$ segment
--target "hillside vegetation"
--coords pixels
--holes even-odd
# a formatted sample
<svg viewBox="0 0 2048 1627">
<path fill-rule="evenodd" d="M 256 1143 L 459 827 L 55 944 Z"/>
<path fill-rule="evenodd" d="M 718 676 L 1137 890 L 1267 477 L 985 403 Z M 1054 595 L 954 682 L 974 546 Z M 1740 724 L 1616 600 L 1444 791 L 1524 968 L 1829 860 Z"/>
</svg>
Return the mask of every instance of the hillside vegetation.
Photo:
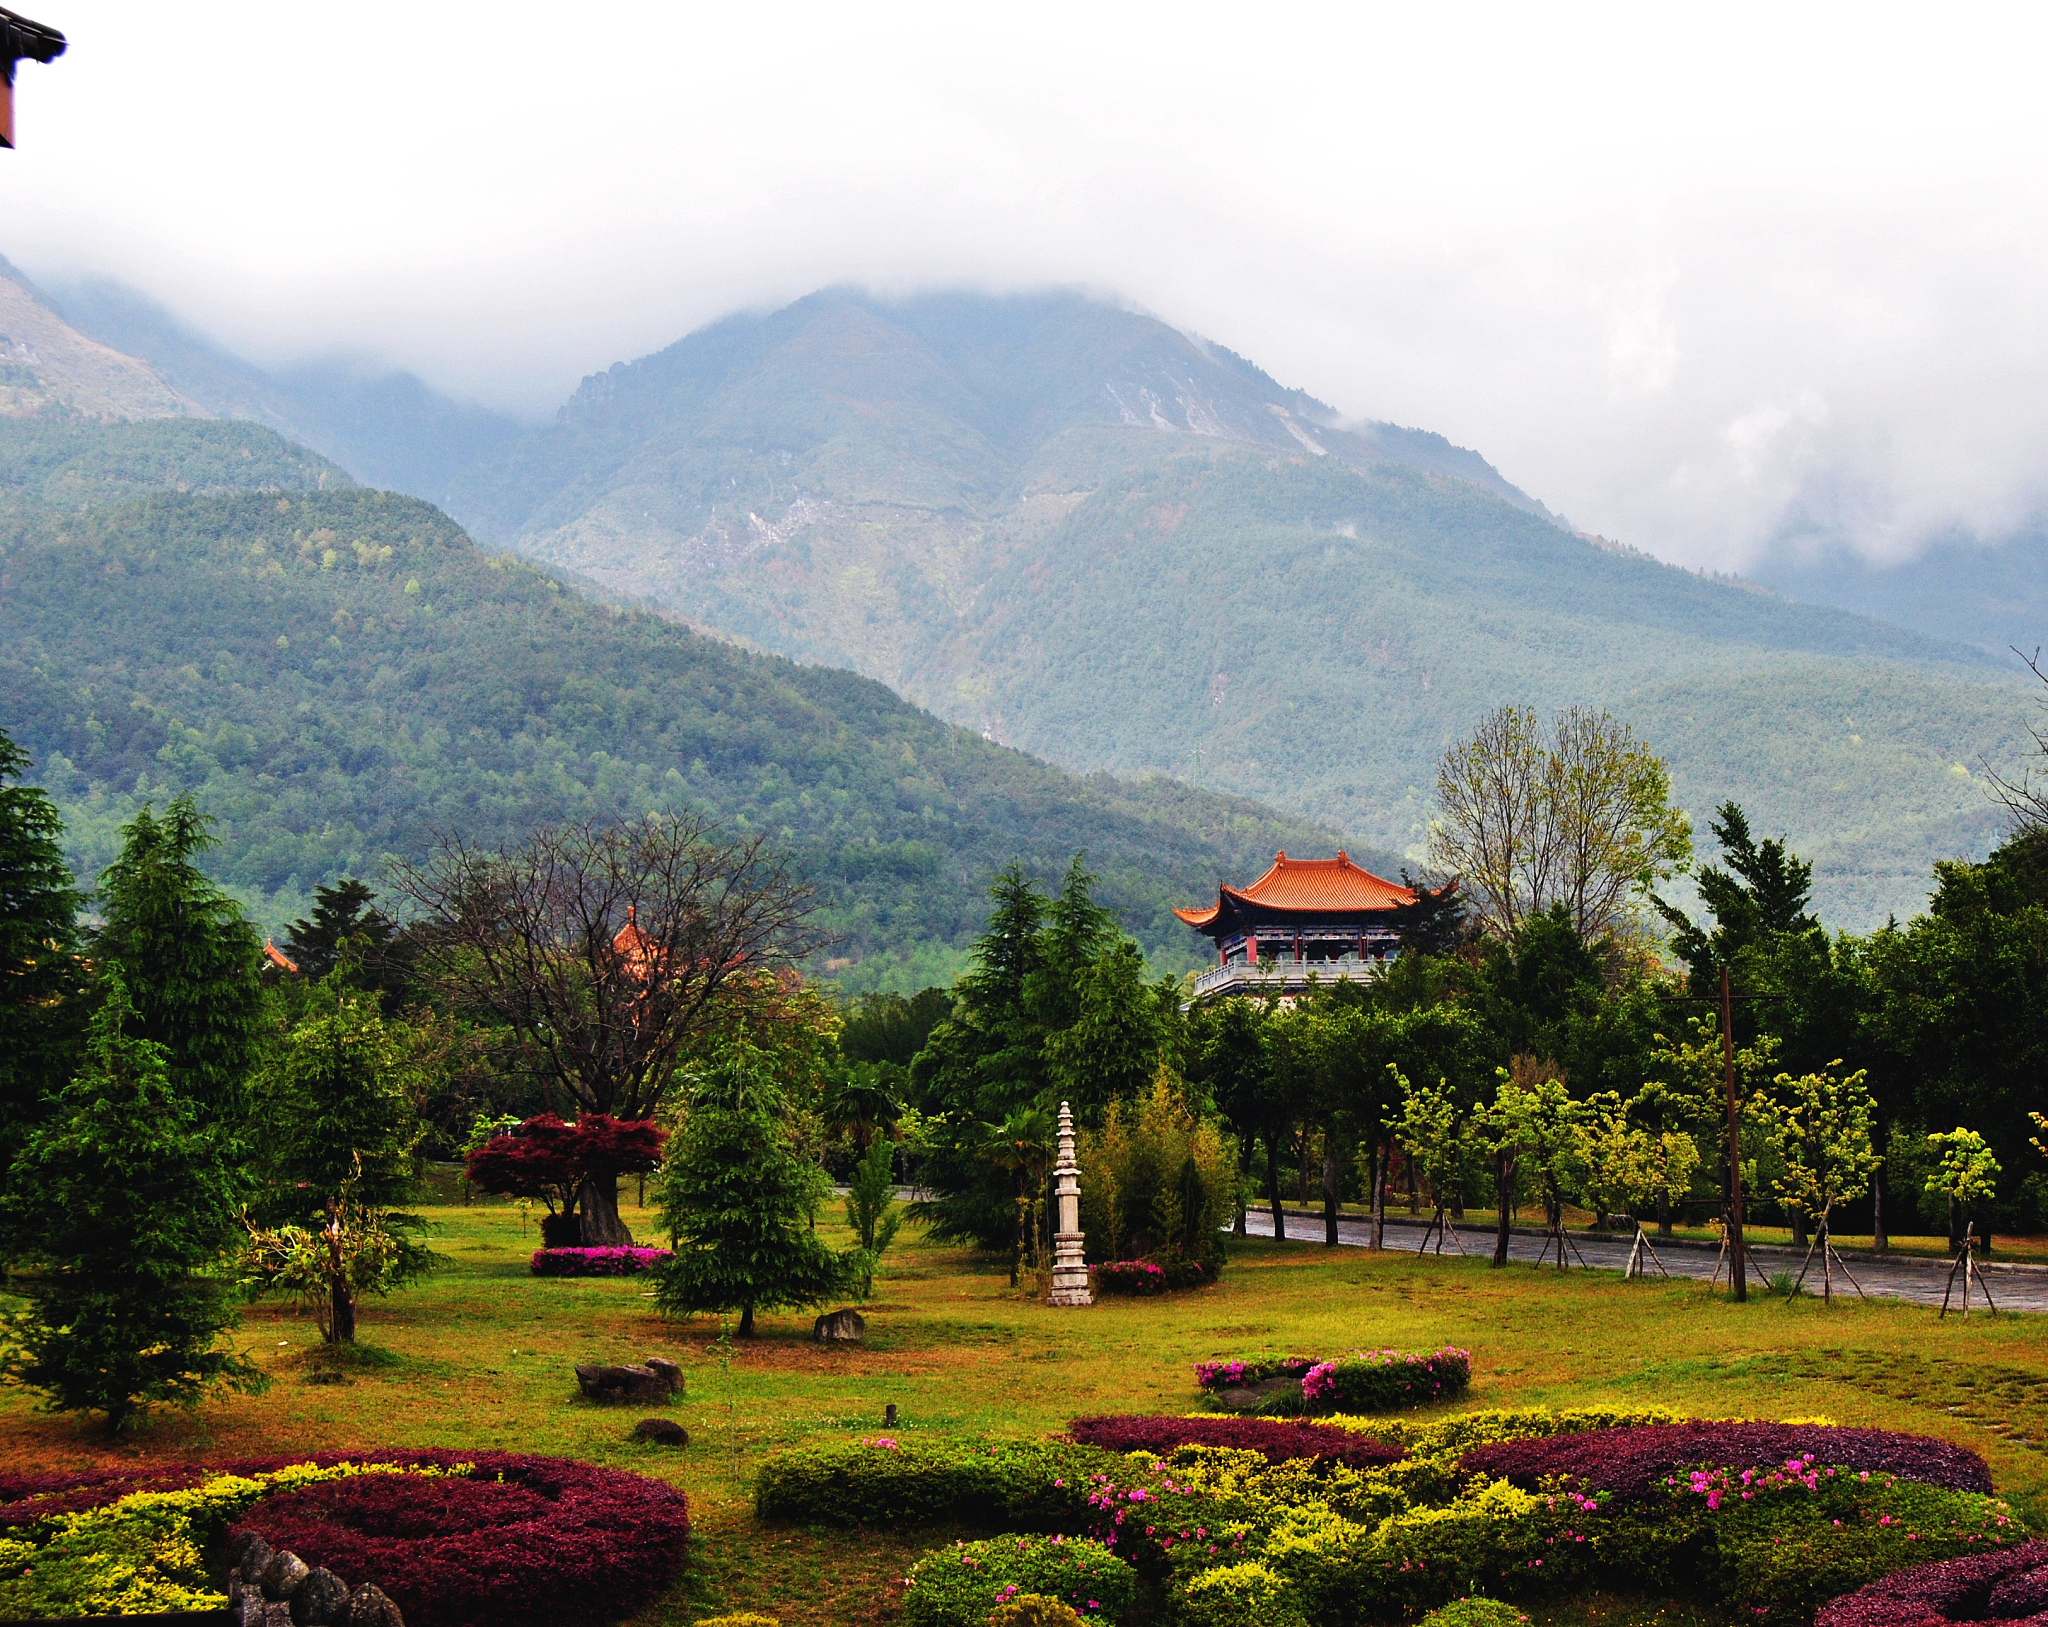
<svg viewBox="0 0 2048 1627">
<path fill-rule="evenodd" d="M 833 290 L 764 317 L 736 317 L 587 381 L 556 421 L 472 468 L 450 499 L 486 536 L 766 648 L 875 675 L 941 714 L 1077 769 L 1166 773 L 1267 801 L 1397 852 L 1420 853 L 1437 757 L 1487 709 L 1506 701 L 1612 707 L 1664 751 L 1695 821 L 1730 796 L 1817 858 L 1819 903 L 1832 923 L 1861 928 L 1919 907 L 1934 858 L 1985 852 L 2000 823 L 1980 771 L 2024 750 L 2028 705 L 2014 669 L 1986 652 L 1679 569 L 1567 531 L 1477 457 L 1434 437 L 1381 425 L 1339 427 L 1331 410 L 1235 356 L 1129 312 L 1078 297 L 931 296 L 894 304 Z"/>
<path fill-rule="evenodd" d="M 1102 878 L 1100 892 L 1163 965 L 1191 965 L 1197 944 L 1167 912 L 1230 877 L 1249 879 L 1283 846 L 1329 848 L 1329 834 L 1246 803 L 1163 781 L 1084 780 L 937 720 L 868 679 L 744 652 L 647 614 L 598 605 L 510 556 L 489 557 L 430 505 L 385 493 L 343 490 L 302 494 L 164 495 L 65 514 L 22 498 L 6 516 L 0 551 L 0 718 L 36 759 L 70 826 L 77 864 L 91 875 L 112 855 L 117 825 L 144 802 L 191 790 L 221 823 L 220 872 L 274 925 L 303 908 L 312 885 L 346 873 L 376 875 L 383 854 L 419 854 L 439 829 L 494 842 L 545 820 L 622 817 L 647 808 L 696 809 L 789 846 L 821 891 L 835 967 L 854 988 L 947 976 L 984 917 L 988 879 L 1014 855 L 1051 877 L 1081 848 Z"/>
</svg>

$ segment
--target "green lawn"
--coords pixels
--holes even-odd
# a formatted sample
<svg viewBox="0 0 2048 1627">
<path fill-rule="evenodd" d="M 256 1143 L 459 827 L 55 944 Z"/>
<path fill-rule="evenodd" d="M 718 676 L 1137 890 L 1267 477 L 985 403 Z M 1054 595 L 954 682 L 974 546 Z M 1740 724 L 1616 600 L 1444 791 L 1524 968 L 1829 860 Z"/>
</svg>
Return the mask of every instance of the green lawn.
<svg viewBox="0 0 2048 1627">
<path fill-rule="evenodd" d="M 879 1430 L 887 1402 L 900 1407 L 898 1430 L 1046 1434 L 1082 1412 L 1189 1410 L 1194 1360 L 1263 1350 L 1320 1353 L 1353 1346 L 1462 1344 L 1474 1354 L 1470 1406 L 1618 1403 L 1672 1406 L 1702 1415 L 1812 1418 L 1941 1434 L 1984 1454 L 2001 1489 L 2036 1523 L 2048 1521 L 2048 1355 L 2040 1320 L 2011 1316 L 1937 1322 L 1932 1311 L 1893 1304 L 1727 1303 L 1694 1284 L 1622 1284 L 1617 1275 L 1489 1270 L 1483 1262 L 1255 1241 L 1240 1245 L 1216 1288 L 1176 1297 L 1061 1312 L 1014 1295 L 1001 1274 L 906 1232 L 877 1283 L 865 1346 L 827 1349 L 809 1341 L 810 1316 L 778 1315 L 721 1371 L 715 1324 L 667 1325 L 655 1317 L 641 1282 L 537 1280 L 525 1268 L 536 1229 L 515 1207 L 496 1205 L 429 1209 L 448 1266 L 422 1286 L 365 1310 L 362 1351 L 339 1383 L 307 1381 L 328 1365 L 311 1322 L 278 1305 L 255 1307 L 242 1338 L 277 1381 L 266 1395 L 159 1418 L 111 1450 L 77 1421 L 37 1415 L 26 1394 L 0 1391 L 0 1461 L 15 1469 L 390 1445 L 497 1448 L 569 1455 L 671 1478 L 691 1494 L 697 1537 L 687 1576 L 644 1620 L 683 1623 L 726 1609 L 766 1609 L 790 1623 L 859 1623 L 893 1617 L 894 1582 L 935 1536 L 755 1529 L 744 1483 L 765 1454 L 790 1444 Z M 579 1399 L 570 1367 L 581 1359 L 629 1359 L 662 1350 L 686 1367 L 689 1392 L 671 1410 L 692 1435 L 680 1453 L 628 1442 L 636 1412 L 599 1409 Z M 1684 1627 L 1700 1617 L 1659 1602 L 1599 1599 L 1536 1614 L 1539 1623 Z M 647 1236 L 654 1217 L 629 1206 L 627 1220 Z"/>
</svg>

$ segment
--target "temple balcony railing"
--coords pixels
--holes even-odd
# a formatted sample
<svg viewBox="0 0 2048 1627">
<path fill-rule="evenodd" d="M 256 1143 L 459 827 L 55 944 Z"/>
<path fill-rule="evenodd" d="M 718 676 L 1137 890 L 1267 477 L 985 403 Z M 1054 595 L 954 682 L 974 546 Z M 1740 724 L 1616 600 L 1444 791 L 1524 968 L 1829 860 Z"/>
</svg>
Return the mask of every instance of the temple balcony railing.
<svg viewBox="0 0 2048 1627">
<path fill-rule="evenodd" d="M 1261 995 L 1276 992 L 1286 997 L 1306 992 L 1312 980 L 1323 985 L 1341 981 L 1369 981 L 1379 976 L 1385 964 L 1380 960 L 1348 958 L 1334 961 L 1307 961 L 1281 960 L 1268 965 L 1238 962 L 1212 967 L 1195 977 L 1192 994 L 1193 1001 L 1236 994 Z"/>
</svg>

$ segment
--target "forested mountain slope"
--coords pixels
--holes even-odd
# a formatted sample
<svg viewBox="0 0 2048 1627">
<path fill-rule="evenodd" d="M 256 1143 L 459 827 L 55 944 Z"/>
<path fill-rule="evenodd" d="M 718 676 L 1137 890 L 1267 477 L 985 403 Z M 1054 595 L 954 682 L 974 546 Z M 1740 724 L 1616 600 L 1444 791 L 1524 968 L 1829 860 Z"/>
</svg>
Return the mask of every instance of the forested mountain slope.
<svg viewBox="0 0 2048 1627">
<path fill-rule="evenodd" d="M 77 332 L 4 258 L 0 258 L 0 415 L 55 414 L 101 419 L 146 417 L 207 416 L 204 408 L 179 392 L 145 362 Z"/>
<path fill-rule="evenodd" d="M 2023 749 L 2027 702 L 2010 672 L 1981 651 L 1684 571 L 1565 530 L 1475 454 L 1390 426 L 1337 427 L 1332 411 L 1237 358 L 1135 314 L 1069 294 L 1010 299 L 948 294 L 894 302 L 831 290 L 769 315 L 728 318 L 653 356 L 588 379 L 554 424 L 508 446 L 456 483 L 450 502 L 486 536 L 769 649 L 869 672 L 940 713 L 1078 769 L 1169 773 L 1265 800 L 1398 850 L 1420 850 L 1437 756 L 1491 705 L 1603 705 L 1632 720 L 1673 762 L 1680 794 L 1697 817 L 1730 795 L 1819 861 L 1818 894 L 1831 922 L 1858 927 L 1919 907 L 1934 858 L 1985 850 L 1998 826 L 1979 768 Z"/>
<path fill-rule="evenodd" d="M 1331 836 L 1248 803 L 1161 781 L 1084 780 L 921 713 L 872 680 L 747 653 L 654 616 L 597 605 L 509 556 L 487 557 L 438 510 L 385 492 L 345 491 L 161 496 L 64 513 L 25 495 L 0 508 L 0 719 L 33 755 L 70 824 L 78 865 L 90 876 L 112 855 L 116 826 L 143 802 L 191 790 L 220 821 L 219 875 L 251 896 L 272 925 L 301 908 L 313 884 L 348 872 L 374 876 L 385 853 L 418 854 L 438 829 L 493 843 L 547 820 L 688 807 L 787 844 L 820 889 L 839 944 L 834 965 L 855 988 L 947 976 L 985 915 L 985 889 L 995 869 L 1017 855 L 1048 877 L 1085 848 L 1105 897 L 1164 965 L 1192 964 L 1196 943 L 1167 912 L 1228 878 L 1256 875 L 1279 846 L 1327 850 Z"/>
</svg>

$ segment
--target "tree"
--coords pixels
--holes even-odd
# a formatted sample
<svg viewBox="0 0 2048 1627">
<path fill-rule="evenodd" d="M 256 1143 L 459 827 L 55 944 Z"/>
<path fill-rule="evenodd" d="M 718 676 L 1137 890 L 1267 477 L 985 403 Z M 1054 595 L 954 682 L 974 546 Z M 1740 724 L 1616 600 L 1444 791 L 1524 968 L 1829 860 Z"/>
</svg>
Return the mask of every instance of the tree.
<svg viewBox="0 0 2048 1627">
<path fill-rule="evenodd" d="M 778 990 L 770 972 L 807 952 L 811 895 L 761 837 L 729 842 L 714 826 L 690 816 L 654 815 L 622 825 L 572 824 L 542 828 L 522 844 L 487 851 L 448 836 L 424 864 L 395 867 L 396 889 L 421 913 L 422 975 L 464 1010 L 509 1031 L 521 1065 L 551 1096 L 590 1113 L 631 1121 L 651 1117 L 669 1088 L 684 1051 L 730 1018 L 723 1007 L 770 999 Z M 579 1200 L 584 1240 L 595 1245 L 626 1241 L 614 1183 L 594 1175 Z"/>
<path fill-rule="evenodd" d="M 739 1336 L 754 1336 L 756 1310 L 814 1304 L 853 1287 L 859 1279 L 859 1251 L 837 1256 L 820 1240 L 810 1221 L 825 1191 L 822 1172 L 797 1152 L 784 1094 L 764 1054 L 741 1042 L 692 1081 L 683 1125 L 670 1144 L 660 1183 L 661 1209 L 673 1256 L 658 1269 L 656 1300 L 665 1315 L 739 1311 Z"/>
<path fill-rule="evenodd" d="M 1055 1159 L 1055 1130 L 1050 1116 L 1039 1108 L 1019 1108 L 1000 1123 L 981 1125 L 978 1154 L 989 1166 L 1013 1178 L 1015 1186 L 1015 1231 L 1010 1273 L 1010 1285 L 1017 1286 L 1028 1242 L 1032 1190 L 1042 1185 Z"/>
<path fill-rule="evenodd" d="M 1777 1162 L 1771 1187 L 1788 1209 L 1815 1223 L 1817 1245 L 1829 1250 L 1832 1211 L 1839 1204 L 1862 1196 L 1880 1162 L 1872 1141 L 1874 1109 L 1863 1071 L 1837 1076 L 1838 1061 L 1826 1069 L 1797 1077 L 1779 1074 L 1775 1094 L 1758 1093 L 1751 1109 Z M 1831 1298 L 1831 1272 L 1826 1274 Z"/>
<path fill-rule="evenodd" d="M 1458 1199 L 1478 1148 L 1472 1111 L 1460 1102 L 1446 1079 L 1434 1085 L 1414 1086 L 1394 1063 L 1387 1064 L 1400 1106 L 1398 1113 L 1389 1119 L 1388 1126 L 1405 1150 L 1415 1170 L 1429 1186 L 1434 1204 L 1433 1224 L 1439 1229 L 1439 1249 L 1447 1212 Z"/>
<path fill-rule="evenodd" d="M 1672 946 L 1689 971 L 1693 994 L 1705 997 L 1715 985 L 1722 967 L 1734 965 L 1740 955 L 1780 936 L 1820 936 L 1820 923 L 1809 910 L 1812 864 L 1791 854 L 1783 837 L 1756 842 L 1743 809 L 1731 800 L 1722 804 L 1708 825 L 1721 847 L 1727 867 L 1704 865 L 1695 876 L 1696 888 L 1714 923 L 1710 932 L 1661 899 L 1654 905 L 1673 929 Z"/>
<path fill-rule="evenodd" d="M 1995 1197 L 2001 1168 L 1985 1139 L 1975 1131 L 1959 1126 L 1954 1131 L 1933 1133 L 1926 1137 L 1929 1147 L 1938 1154 L 1939 1163 L 1926 1182 L 1927 1192 L 1944 1197 L 1947 1204 L 1950 1248 L 1961 1249 L 1963 1238 L 1963 1221 L 1972 1206 Z"/>
<path fill-rule="evenodd" d="M 358 1299 L 363 1293 L 383 1294 L 425 1273 L 435 1258 L 418 1239 L 425 1223 L 399 1208 L 416 1190 L 414 1155 L 425 1130 L 417 1109 L 428 1083 L 405 1027 L 384 1019 L 371 999 L 342 991 L 329 982 L 316 993 L 314 1008 L 290 1031 L 259 1073 L 255 1094 L 266 1189 L 259 1202 L 247 1281 L 252 1288 L 277 1287 L 316 1301 L 324 1336 L 330 1343 L 353 1343 Z"/>
<path fill-rule="evenodd" d="M 572 1125 L 550 1113 L 519 1122 L 487 1121 L 495 1132 L 465 1152 L 465 1180 L 482 1192 L 542 1201 L 549 1211 L 542 1224 L 543 1242 L 549 1247 L 612 1246 L 585 1235 L 576 1208 L 580 1195 L 628 1174 L 649 1172 L 659 1167 L 669 1133 L 652 1120 L 620 1121 L 606 1115 L 584 1114 Z"/>
<path fill-rule="evenodd" d="M 1645 1121 L 1659 1137 L 1696 1129 L 1701 1142 L 1716 1149 L 1712 1162 L 1719 1170 L 1724 1193 L 1730 1191 L 1727 1152 L 1726 1060 L 1717 1013 L 1687 1019 L 1691 1037 L 1674 1041 L 1660 1032 L 1648 1059 L 1645 1081 L 1630 1103 L 1631 1114 Z M 1752 1044 L 1735 1050 L 1737 1108 L 1754 1097 L 1776 1071 L 1778 1048 L 1776 1038 L 1763 1034 Z M 1671 1199 L 1684 1189 L 1673 1183 L 1655 1188 L 1660 1235 L 1670 1236 Z M 1755 1125 L 1752 1115 L 1744 1113 L 1738 1118 L 1738 1135 Z"/>
<path fill-rule="evenodd" d="M 1046 1042 L 1046 1072 L 1053 1097 L 1070 1101 L 1085 1120 L 1097 1117 L 1109 1101 L 1137 1095 L 1151 1078 L 1160 1056 L 1162 1033 L 1156 1004 L 1144 981 L 1143 955 L 1134 941 L 1119 935 L 1116 941 L 1101 947 L 1071 975 L 1075 1006 L 1070 1024 L 1051 1033 Z"/>
<path fill-rule="evenodd" d="M 342 967 L 348 984 L 378 992 L 388 1015 L 394 1015 L 404 994 L 416 944 L 401 932 L 391 915 L 376 907 L 376 895 L 363 881 L 347 877 L 338 883 L 317 886 L 312 917 L 295 920 L 286 928 L 285 944 L 301 974 L 317 983 Z"/>
<path fill-rule="evenodd" d="M 872 1278 L 900 1226 L 903 1212 L 895 1199 L 894 1146 L 888 1139 L 877 1137 L 856 1166 L 843 1205 L 846 1219 L 860 1246 L 859 1295 L 864 1301 L 871 1292 Z"/>
<path fill-rule="evenodd" d="M 0 731 L 0 1147 L 19 1147 L 69 1076 L 83 1022 L 85 973 L 78 956 L 77 916 L 82 899 L 62 850 L 63 825 L 54 805 L 41 789 L 17 783 L 31 761 L 4 731 Z"/>
<path fill-rule="evenodd" d="M 213 846 L 206 819 L 189 798 L 178 798 L 159 816 L 147 806 L 123 827 L 121 852 L 100 878 L 99 895 L 105 919 L 93 939 L 93 956 L 121 962 L 127 981 L 132 1037 L 160 1044 L 173 1088 L 222 1125 L 239 1125 L 247 1116 L 249 1084 L 262 1048 L 261 940 L 234 900 L 214 886 L 196 866 L 196 856 Z"/>
<path fill-rule="evenodd" d="M 1506 706 L 1486 715 L 1471 738 L 1448 750 L 1437 772 L 1437 816 L 1429 829 L 1432 865 L 1457 879 L 1485 931 L 1497 936 L 1512 934 L 1524 919 L 1561 906 L 1582 938 L 1632 936 L 1642 903 L 1657 883 L 1682 870 L 1691 858 L 1690 825 L 1671 804 L 1669 770 L 1623 723 L 1581 707 L 1560 711 L 1547 732 L 1532 709 Z"/>
<path fill-rule="evenodd" d="M 8 1378 L 43 1392 L 52 1409 L 101 1411 L 111 1432 L 118 1432 L 141 1410 L 164 1401 L 190 1407 L 218 1389 L 254 1390 L 262 1376 L 246 1358 L 216 1348 L 236 1317 L 218 1268 L 235 1231 L 235 1190 L 227 1129 L 214 1113 L 179 1090 L 164 1044 L 132 1036 L 138 1023 L 124 967 L 110 961 L 100 969 L 101 1004 L 89 1027 L 84 1065 L 12 1163 L 5 1222 L 23 1269 L 9 1285 L 28 1294 L 31 1309 L 6 1329 L 4 1370 Z"/>
</svg>

